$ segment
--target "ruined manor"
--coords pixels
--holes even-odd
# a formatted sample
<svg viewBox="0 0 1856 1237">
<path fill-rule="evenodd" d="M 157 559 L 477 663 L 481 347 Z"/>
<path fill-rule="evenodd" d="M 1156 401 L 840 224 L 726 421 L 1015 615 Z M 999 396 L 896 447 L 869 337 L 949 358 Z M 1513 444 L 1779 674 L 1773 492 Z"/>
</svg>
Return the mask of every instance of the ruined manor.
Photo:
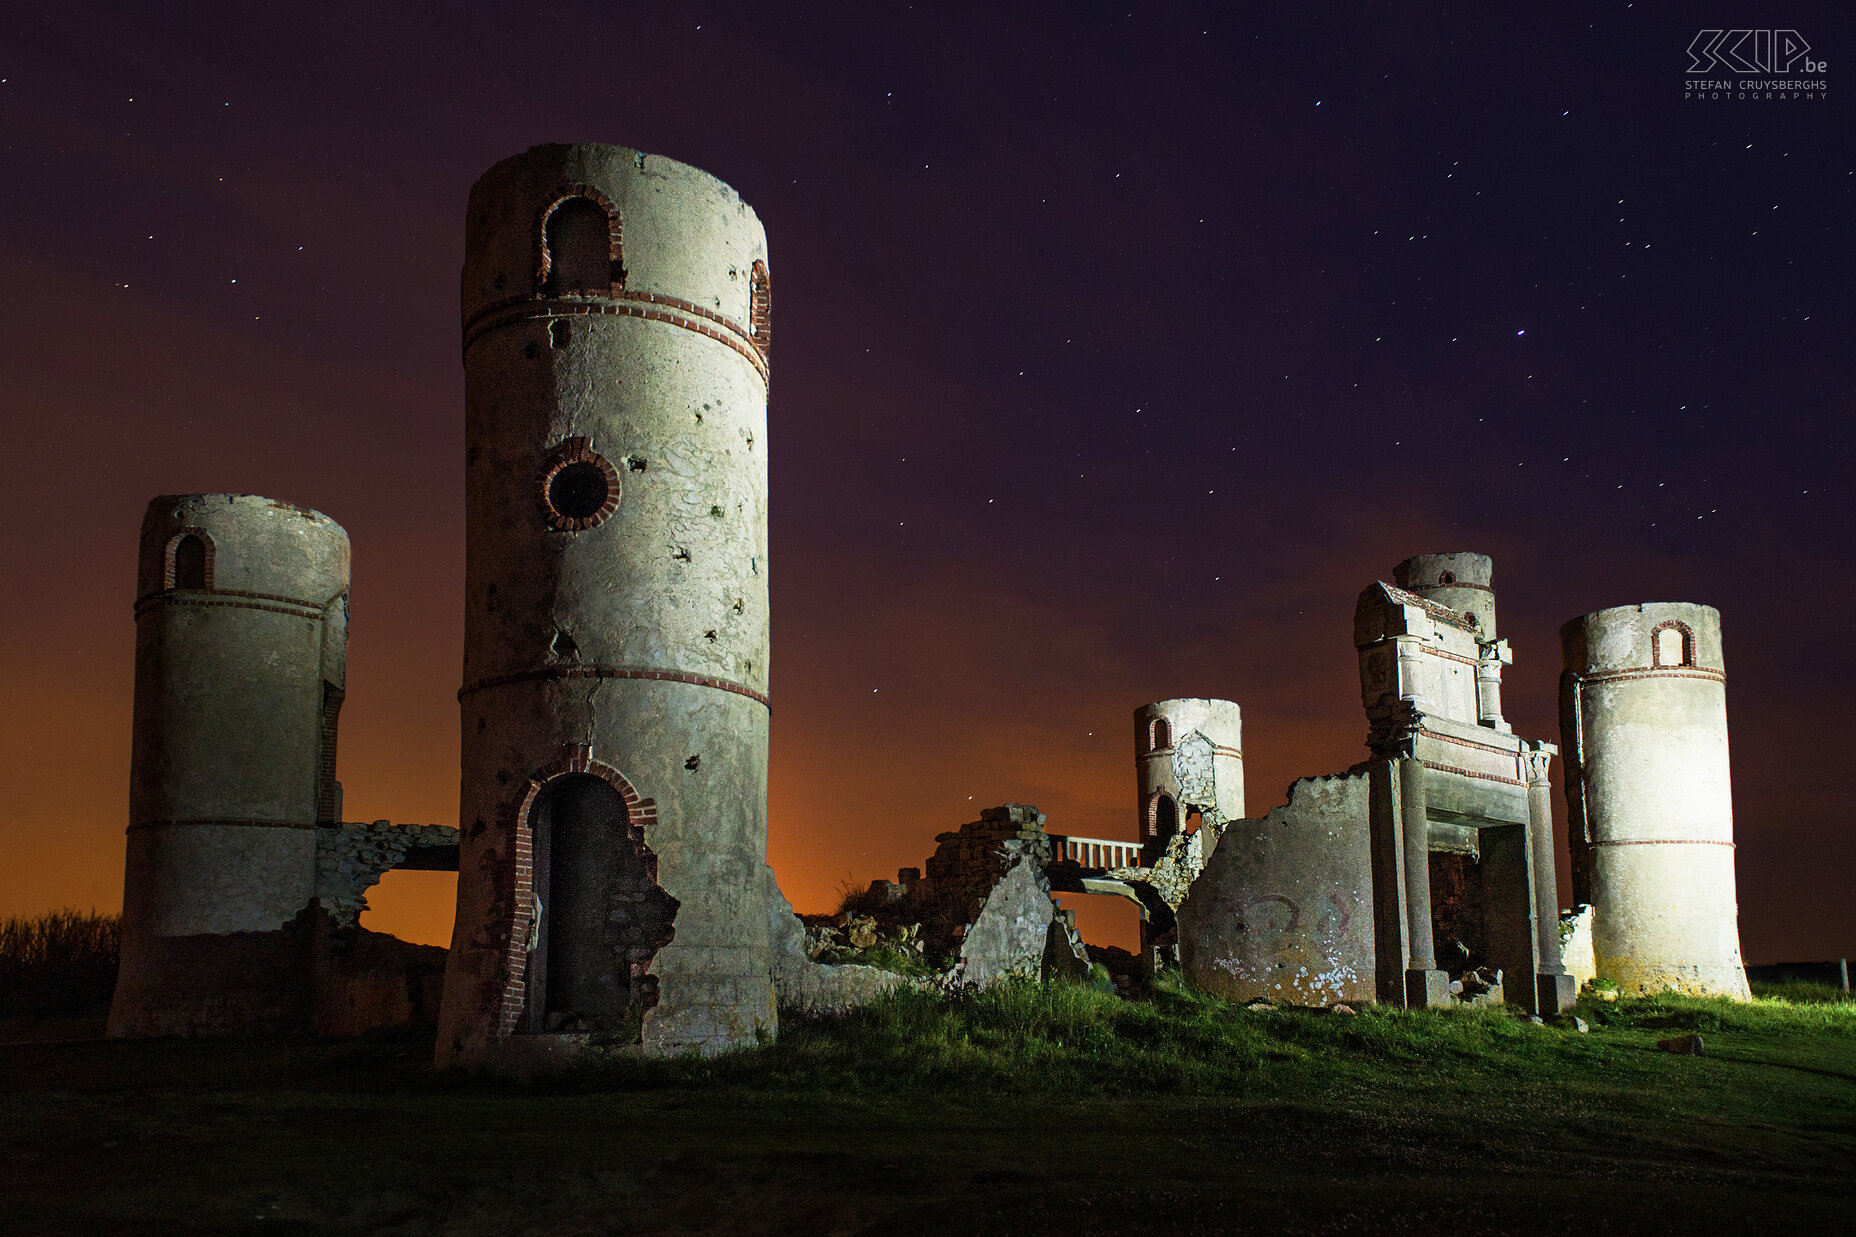
<svg viewBox="0 0 1856 1237">
<path fill-rule="evenodd" d="M 1737 934 L 1720 621 L 1708 606 L 1655 602 L 1600 611 L 1566 624 L 1559 744 L 1515 734 L 1502 715 L 1501 677 L 1513 654 L 1497 630 L 1492 562 L 1473 552 L 1418 554 L 1364 588 L 1353 619 L 1367 741 L 1359 764 L 1295 782 L 1285 804 L 1247 815 L 1240 705 L 1216 698 L 1172 698 L 1135 709 L 1128 836 L 1093 839 L 1057 831 L 1036 807 L 1006 803 L 935 839 L 923 865 L 874 884 L 836 916 L 795 916 L 766 863 L 770 645 L 767 525 L 771 285 L 766 233 L 734 189 L 696 168 L 622 146 L 542 145 L 491 167 L 469 193 L 461 286 L 466 438 L 465 652 L 459 691 L 461 806 L 456 826 L 350 821 L 336 772 L 350 596 L 347 534 L 321 512 L 243 493 L 157 496 L 146 510 L 138 558 L 134 722 L 121 973 L 109 1026 L 114 1037 L 307 1030 L 336 1036 L 407 1023 L 436 1025 L 439 1063 L 523 1074 L 596 1052 L 719 1053 L 776 1033 L 781 1009 L 839 1010 L 900 984 L 985 985 L 1008 975 L 1091 977 L 1101 965 L 1125 988 L 1172 966 L 1193 986 L 1235 998 L 1317 1006 L 1369 1001 L 1416 1007 L 1501 1003 L 1541 1017 L 1566 1009 L 1583 981 L 1747 996 Z M 418 947 L 359 927 L 368 888 L 397 867 L 458 872 L 452 947 Z M 1055 900 L 1065 892 L 1120 896 L 1140 909 L 1139 953 L 1091 949 Z M 1573 912 L 1558 906 L 1551 770 L 1559 754 L 1572 825 Z"/>
</svg>

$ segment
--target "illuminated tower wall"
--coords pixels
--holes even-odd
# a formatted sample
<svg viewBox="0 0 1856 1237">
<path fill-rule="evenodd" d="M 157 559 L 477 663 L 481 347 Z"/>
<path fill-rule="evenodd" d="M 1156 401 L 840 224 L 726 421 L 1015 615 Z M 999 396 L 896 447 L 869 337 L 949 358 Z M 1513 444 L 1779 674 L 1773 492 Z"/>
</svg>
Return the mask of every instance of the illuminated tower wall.
<svg viewBox="0 0 1856 1237">
<path fill-rule="evenodd" d="M 466 413 L 467 542 L 458 909 L 438 1046 L 440 1063 L 482 1064 L 572 1056 L 581 1044 L 640 1045 L 647 1053 L 722 1052 L 774 1028 L 765 885 L 769 644 L 767 529 L 768 288 L 765 235 L 755 214 L 729 186 L 694 167 L 623 147 L 543 145 L 495 165 L 470 192 L 462 286 Z"/>
<path fill-rule="evenodd" d="M 1596 973 L 1633 994 L 1671 989 L 1749 999 L 1738 934 L 1732 807 L 1720 615 L 1710 606 L 1682 603 L 1649 603 L 1602 610 L 1573 620 L 1562 629 L 1563 663 L 1561 711 L 1576 900 L 1590 902 Z"/>
</svg>

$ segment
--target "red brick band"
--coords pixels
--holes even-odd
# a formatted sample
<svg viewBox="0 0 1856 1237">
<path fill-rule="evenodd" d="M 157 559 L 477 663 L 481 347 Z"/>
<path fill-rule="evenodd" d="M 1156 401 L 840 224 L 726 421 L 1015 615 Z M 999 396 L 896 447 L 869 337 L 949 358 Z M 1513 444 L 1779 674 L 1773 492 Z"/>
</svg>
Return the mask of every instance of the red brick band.
<svg viewBox="0 0 1856 1237">
<path fill-rule="evenodd" d="M 229 597 L 262 601 L 273 601 L 320 612 L 326 610 L 329 603 L 322 603 L 290 596 L 251 591 L 209 588 L 202 590 L 180 590 L 184 595 L 193 596 L 208 594 L 215 597 Z M 170 591 L 159 591 L 146 594 L 136 599 L 135 606 L 138 610 L 145 604 L 167 599 L 173 595 Z"/>
<path fill-rule="evenodd" d="M 1447 583 L 1439 581 L 1432 583 L 1411 586 L 1411 592 L 1421 588 L 1427 590 L 1436 589 L 1468 589 L 1493 594 L 1494 590 L 1490 585 L 1460 581 L 1454 581 Z"/>
<path fill-rule="evenodd" d="M 181 826 L 190 827 L 199 826 L 315 830 L 318 826 L 312 822 L 252 820 L 205 818 L 177 818 L 173 819 L 160 819 L 132 822 L 124 832 L 134 832 L 146 829 L 170 826 Z"/>
<path fill-rule="evenodd" d="M 1601 684 L 1647 678 L 1696 678 L 1725 684 L 1725 671 L 1701 667 L 1686 666 L 1681 668 L 1636 667 L 1617 670 L 1582 673 L 1575 672 L 1575 678 L 1583 684 Z"/>
<path fill-rule="evenodd" d="M 1524 787 L 1528 784 L 1518 779 L 1425 761 L 1420 761 L 1425 768 L 1443 772 L 1447 772 L 1479 780 L 1486 780 L 1519 787 Z"/>
<path fill-rule="evenodd" d="M 1240 750 L 1212 743 L 1212 754 L 1217 757 L 1224 757 L 1241 760 L 1243 756 Z M 1139 753 L 1139 758 L 1146 758 L 1164 756 L 1170 756 L 1175 752 L 1175 747 L 1170 747 L 1152 749 Z"/>
<path fill-rule="evenodd" d="M 687 683 L 735 693 L 754 700 L 770 709 L 771 701 L 768 695 L 739 683 L 713 677 L 668 670 L 604 665 L 573 665 L 541 668 L 486 678 L 464 686 L 457 692 L 460 700 L 479 691 L 515 683 L 556 679 L 620 679 L 653 680 Z"/>
<path fill-rule="evenodd" d="M 463 346 L 466 350 L 483 335 L 516 322 L 582 316 L 626 316 L 667 323 L 722 343 L 747 359 L 766 383 L 769 379 L 768 361 L 751 335 L 740 324 L 712 310 L 681 299 L 663 294 L 620 290 L 609 297 L 588 301 L 522 298 L 495 304 L 479 312 L 465 326 Z"/>
<path fill-rule="evenodd" d="M 224 594 L 186 595 L 175 593 L 164 593 L 145 598 L 137 603 L 134 612 L 137 618 L 155 610 L 169 606 L 236 608 L 272 612 L 319 622 L 327 616 L 325 608 L 309 606 L 305 603 L 294 603 L 305 607 L 301 609 L 252 601 L 226 600 Z"/>
<path fill-rule="evenodd" d="M 1425 644 L 1420 644 L 1419 648 L 1425 654 L 1447 659 L 1474 667 L 1481 664 L 1479 660 L 1444 650 Z"/>
</svg>

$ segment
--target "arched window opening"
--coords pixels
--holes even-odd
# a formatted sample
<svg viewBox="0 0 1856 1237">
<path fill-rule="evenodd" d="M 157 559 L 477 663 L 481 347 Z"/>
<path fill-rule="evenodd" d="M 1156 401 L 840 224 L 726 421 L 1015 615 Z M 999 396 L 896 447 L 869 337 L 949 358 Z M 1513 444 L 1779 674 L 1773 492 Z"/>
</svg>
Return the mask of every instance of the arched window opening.
<svg viewBox="0 0 1856 1237">
<path fill-rule="evenodd" d="M 1169 721 L 1162 719 L 1156 719 L 1150 724 L 1149 743 L 1149 751 L 1156 751 L 1162 750 L 1171 746 L 1171 733 Z"/>
<path fill-rule="evenodd" d="M 205 589 L 209 587 L 207 564 L 207 548 L 203 538 L 193 534 L 186 534 L 177 539 L 172 548 L 172 587 L 180 589 Z"/>
<path fill-rule="evenodd" d="M 677 903 L 656 886 L 655 861 L 630 823 L 623 795 L 603 778 L 582 773 L 564 775 L 546 784 L 530 810 L 532 878 L 538 910 L 525 974 L 528 1030 L 547 1033 L 586 1033 L 628 1042 L 638 1038 L 644 1012 L 656 1003 L 655 979 L 645 973 L 655 952 L 670 940 Z"/>
<path fill-rule="evenodd" d="M 1150 809 L 1148 833 L 1149 838 L 1163 841 L 1173 836 L 1177 829 L 1177 808 L 1174 800 L 1169 795 L 1158 795 Z"/>
<path fill-rule="evenodd" d="M 1692 666 L 1694 662 L 1692 636 L 1680 626 L 1672 625 L 1659 628 L 1655 633 L 1653 655 L 1655 667 L 1675 667 Z"/>
<path fill-rule="evenodd" d="M 582 196 L 564 198 L 549 214 L 545 226 L 546 294 L 592 293 L 609 294 L 613 281 L 610 222 L 606 209 L 592 199 Z"/>
</svg>

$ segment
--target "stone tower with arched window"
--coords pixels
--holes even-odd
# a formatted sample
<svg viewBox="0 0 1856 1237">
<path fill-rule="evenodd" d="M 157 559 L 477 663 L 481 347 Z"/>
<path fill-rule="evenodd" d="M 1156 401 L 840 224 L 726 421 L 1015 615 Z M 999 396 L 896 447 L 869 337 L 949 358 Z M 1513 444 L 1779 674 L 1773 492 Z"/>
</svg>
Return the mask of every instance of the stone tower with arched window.
<svg viewBox="0 0 1856 1237">
<path fill-rule="evenodd" d="M 1150 703 L 1134 711 L 1138 834 L 1151 862 L 1194 815 L 1211 828 L 1201 843 L 1208 857 L 1225 822 L 1244 816 L 1244 788 L 1241 746 L 1241 716 L 1238 704 L 1226 700 L 1183 698 Z"/>
<path fill-rule="evenodd" d="M 316 896 L 317 824 L 338 821 L 342 799 L 335 775 L 336 726 L 344 691 L 350 564 L 349 540 L 340 526 L 317 511 L 253 495 L 197 494 L 154 498 L 142 524 L 135 607 L 136 643 L 131 770 L 121 963 L 109 1023 L 111 1036 L 220 1034 L 300 1027 L 308 1018 L 309 987 L 299 979 L 303 937 L 285 930 Z"/>
<path fill-rule="evenodd" d="M 715 1052 L 750 1043 L 774 1026 L 765 878 L 769 663 L 766 426 L 769 314 L 765 235 L 755 214 L 728 185 L 691 166 L 626 148 L 592 144 L 540 146 L 493 166 L 470 192 L 462 286 L 466 413 L 467 543 L 458 909 L 438 1046 L 439 1061 L 500 1067 L 573 1056 L 585 1045 L 637 1045 L 648 1053 Z"/>
<path fill-rule="evenodd" d="M 1669 989 L 1749 999 L 1738 934 L 1732 808 L 1720 615 L 1710 606 L 1684 603 L 1648 603 L 1602 610 L 1571 621 L 1562 628 L 1561 719 L 1575 900 L 1592 906 L 1592 941 L 1597 973 L 1633 994 Z"/>
</svg>

